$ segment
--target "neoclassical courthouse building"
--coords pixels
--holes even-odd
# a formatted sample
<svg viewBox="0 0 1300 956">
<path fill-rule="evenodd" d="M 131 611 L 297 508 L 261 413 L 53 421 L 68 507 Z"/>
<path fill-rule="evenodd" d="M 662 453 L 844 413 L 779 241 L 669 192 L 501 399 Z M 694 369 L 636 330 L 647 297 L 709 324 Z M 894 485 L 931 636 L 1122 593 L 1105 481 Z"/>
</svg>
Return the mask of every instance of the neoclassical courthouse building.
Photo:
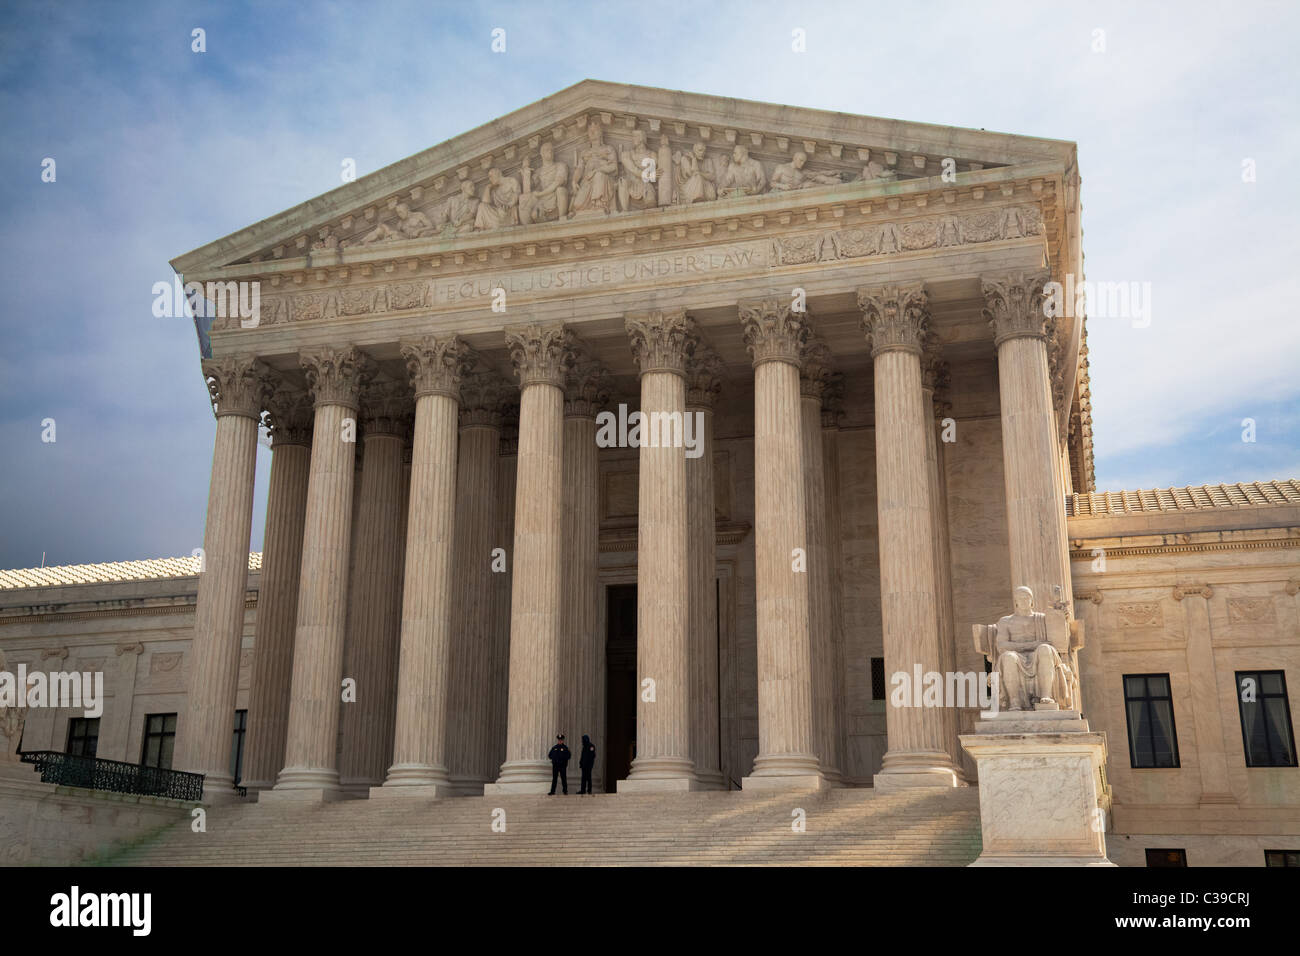
<svg viewBox="0 0 1300 956">
<path fill-rule="evenodd" d="M 22 750 L 71 751 L 204 773 L 206 800 L 232 799 L 236 782 L 263 801 L 543 793 L 552 783 L 546 753 L 558 732 L 598 742 L 597 791 L 977 786 L 976 766 L 958 738 L 978 721 L 977 707 L 890 707 L 894 674 L 987 672 L 970 630 L 1010 613 L 1014 586 L 1081 625 L 1085 643 L 1072 657 L 1087 720 L 1109 741 L 1100 779 L 1115 862 L 1298 863 L 1300 791 L 1288 691 L 1300 672 L 1300 483 L 1288 481 L 1119 493 L 1095 492 L 1084 314 L 1043 309 L 1047 284 L 1082 282 L 1080 175 L 1075 144 L 587 81 L 173 260 L 175 271 L 219 297 L 225 283 L 258 283 L 259 310 L 198 322 L 216 426 L 206 533 L 197 557 L 0 573 L 0 646 L 12 666 L 105 671 L 109 698 L 94 723 L 67 710 L 29 711 Z M 264 428 L 273 448 L 264 552 L 249 554 L 255 455 Z"/>
</svg>

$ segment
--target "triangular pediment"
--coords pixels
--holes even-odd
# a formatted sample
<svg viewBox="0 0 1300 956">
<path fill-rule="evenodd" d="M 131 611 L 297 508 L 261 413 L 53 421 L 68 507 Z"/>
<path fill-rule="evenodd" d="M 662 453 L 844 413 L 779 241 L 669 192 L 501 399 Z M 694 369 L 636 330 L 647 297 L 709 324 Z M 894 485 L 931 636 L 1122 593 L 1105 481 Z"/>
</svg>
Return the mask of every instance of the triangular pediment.
<svg viewBox="0 0 1300 956">
<path fill-rule="evenodd" d="M 172 260 L 177 273 L 196 275 L 240 263 L 334 257 L 359 249 L 389 249 L 395 255 L 408 255 L 430 241 L 441 243 L 498 232 L 523 239 L 530 229 L 561 221 L 561 203 L 568 207 L 563 222 L 601 222 L 639 213 L 699 208 L 701 215 L 725 216 L 725 203 L 738 198 L 803 196 L 859 186 L 875 189 L 927 177 L 946 184 L 961 176 L 1006 166 L 1068 169 L 1076 151 L 1073 143 L 588 80 Z M 637 181 L 636 169 L 653 173 L 654 182 Z M 545 145 L 555 154 L 545 170 L 541 153 Z"/>
</svg>

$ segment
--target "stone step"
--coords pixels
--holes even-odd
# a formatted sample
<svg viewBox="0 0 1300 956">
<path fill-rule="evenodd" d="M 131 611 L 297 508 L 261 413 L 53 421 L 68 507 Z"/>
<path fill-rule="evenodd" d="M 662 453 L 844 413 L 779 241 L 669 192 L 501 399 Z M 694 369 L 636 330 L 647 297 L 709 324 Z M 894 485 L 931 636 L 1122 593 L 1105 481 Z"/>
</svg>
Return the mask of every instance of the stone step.
<svg viewBox="0 0 1300 956">
<path fill-rule="evenodd" d="M 206 833 L 193 834 L 187 820 L 109 859 L 116 865 L 966 865 L 980 853 L 978 790 L 912 791 L 888 794 L 846 789 L 813 793 L 718 792 L 558 797 L 518 795 L 397 803 L 354 800 L 303 806 L 246 802 L 209 807 Z M 806 832 L 791 831 L 794 807 L 806 810 Z M 505 810 L 506 833 L 491 831 L 495 809 Z"/>
</svg>

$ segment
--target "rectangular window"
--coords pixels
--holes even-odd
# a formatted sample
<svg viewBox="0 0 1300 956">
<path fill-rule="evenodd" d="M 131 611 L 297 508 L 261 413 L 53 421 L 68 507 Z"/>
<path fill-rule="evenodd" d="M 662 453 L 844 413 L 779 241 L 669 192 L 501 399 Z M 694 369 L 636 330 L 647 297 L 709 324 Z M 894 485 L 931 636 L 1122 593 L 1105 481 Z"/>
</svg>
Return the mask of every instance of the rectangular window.
<svg viewBox="0 0 1300 956">
<path fill-rule="evenodd" d="M 72 718 L 69 722 L 66 753 L 79 756 L 92 757 L 96 756 L 99 725 L 99 718 Z"/>
<path fill-rule="evenodd" d="M 1169 678 L 1168 674 L 1123 675 L 1123 680 L 1131 764 L 1132 768 L 1176 768 L 1180 766 Z"/>
<path fill-rule="evenodd" d="M 1236 671 L 1236 684 L 1246 765 L 1250 767 L 1297 767 L 1297 761 L 1284 672 L 1278 671 Z"/>
<path fill-rule="evenodd" d="M 231 763 L 231 771 L 235 785 L 239 785 L 242 775 L 242 762 L 247 724 L 247 710 L 236 710 L 232 742 Z"/>
<path fill-rule="evenodd" d="M 146 715 L 145 730 L 140 764 L 163 769 L 170 769 L 172 764 L 177 713 Z"/>
<path fill-rule="evenodd" d="M 1149 848 L 1145 850 L 1147 867 L 1187 867 L 1186 854 L 1184 849 L 1162 848 Z"/>
<path fill-rule="evenodd" d="M 1266 850 L 1266 867 L 1300 867 L 1300 850 Z"/>
<path fill-rule="evenodd" d="M 872 700 L 883 700 L 887 696 L 886 687 L 884 663 L 883 657 L 872 657 L 870 661 L 871 673 Z"/>
</svg>

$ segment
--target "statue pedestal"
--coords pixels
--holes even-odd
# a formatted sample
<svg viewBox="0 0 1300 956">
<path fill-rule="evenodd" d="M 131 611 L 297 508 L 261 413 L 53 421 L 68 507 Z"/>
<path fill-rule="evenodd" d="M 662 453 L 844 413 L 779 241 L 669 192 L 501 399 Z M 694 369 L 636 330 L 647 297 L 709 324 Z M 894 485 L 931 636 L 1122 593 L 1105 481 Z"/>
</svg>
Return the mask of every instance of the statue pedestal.
<svg viewBox="0 0 1300 956">
<path fill-rule="evenodd" d="M 1105 734 L 1091 732 L 1077 711 L 1016 711 L 981 717 L 975 733 L 962 735 L 959 740 L 978 765 L 983 852 L 971 866 L 1112 866 L 1107 858 L 1104 835 L 1109 796 L 1103 783 L 1102 770 L 1106 756 Z"/>
</svg>

